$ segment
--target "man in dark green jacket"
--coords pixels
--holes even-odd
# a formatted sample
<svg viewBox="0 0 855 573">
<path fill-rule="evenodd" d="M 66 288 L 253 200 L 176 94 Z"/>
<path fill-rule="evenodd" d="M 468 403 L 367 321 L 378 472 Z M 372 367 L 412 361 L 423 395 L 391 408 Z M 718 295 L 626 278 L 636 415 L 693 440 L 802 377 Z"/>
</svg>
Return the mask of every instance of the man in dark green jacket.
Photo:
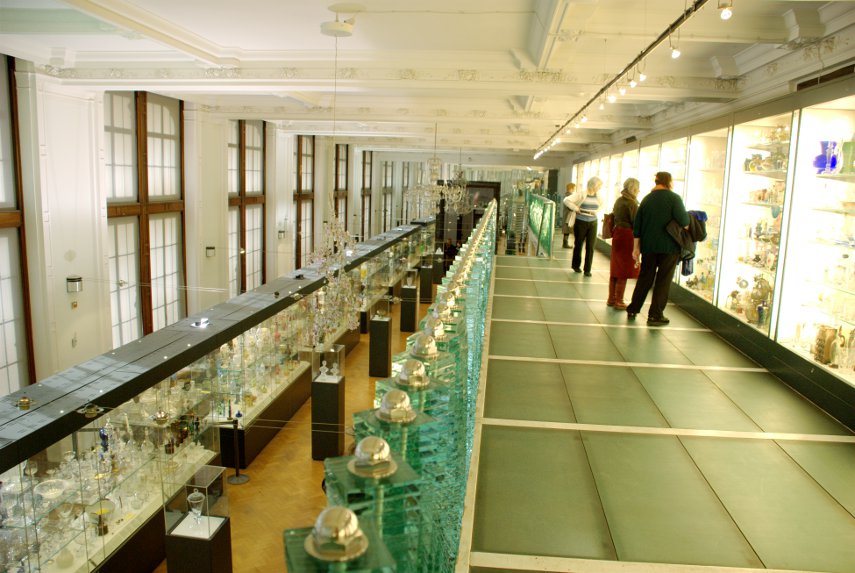
<svg viewBox="0 0 855 573">
<path fill-rule="evenodd" d="M 666 230 L 670 221 L 675 220 L 681 227 L 689 226 L 689 216 L 679 195 L 672 191 L 672 175 L 667 172 L 658 172 L 655 177 L 656 186 L 641 202 L 634 223 L 633 233 L 634 239 L 633 258 L 641 267 L 631 300 L 626 310 L 629 319 L 634 319 L 640 311 L 652 286 L 653 289 L 647 323 L 650 326 L 664 326 L 670 322 L 664 313 L 675 268 L 679 260 L 680 247 Z"/>
</svg>

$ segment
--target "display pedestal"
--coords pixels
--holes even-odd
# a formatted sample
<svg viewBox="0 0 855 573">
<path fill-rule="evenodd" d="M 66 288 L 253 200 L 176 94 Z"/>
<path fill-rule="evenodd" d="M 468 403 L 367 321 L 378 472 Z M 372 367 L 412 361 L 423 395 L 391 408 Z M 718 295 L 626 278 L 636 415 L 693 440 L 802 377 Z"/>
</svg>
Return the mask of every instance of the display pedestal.
<svg viewBox="0 0 855 573">
<path fill-rule="evenodd" d="M 438 285 L 442 283 L 442 279 L 445 275 L 445 271 L 443 257 L 436 254 L 434 263 L 432 268 L 433 280 L 433 284 Z"/>
<path fill-rule="evenodd" d="M 370 322 L 369 374 L 369 376 L 376 377 L 387 377 L 391 375 L 391 320 L 389 316 L 379 318 L 373 318 Z"/>
<path fill-rule="evenodd" d="M 430 304 L 433 300 L 433 294 L 432 290 L 433 280 L 433 266 L 430 262 L 430 259 L 426 257 L 427 263 L 423 262 L 419 274 L 420 298 L 420 303 Z"/>
<path fill-rule="evenodd" d="M 402 285 L 401 292 L 400 323 L 400 332 L 416 332 L 419 316 L 419 284 L 416 283 L 411 286 Z"/>
<path fill-rule="evenodd" d="M 285 424 L 307 400 L 311 392 L 311 369 L 306 366 L 299 375 L 256 416 L 245 426 L 238 429 L 238 444 L 240 468 L 245 469 L 276 435 Z M 223 425 L 220 429 L 221 463 L 226 466 L 234 468 L 234 448 L 233 427 Z"/>
<path fill-rule="evenodd" d="M 312 460 L 323 460 L 329 457 L 341 456 L 344 452 L 345 388 L 345 377 L 327 374 L 319 374 L 312 383 L 311 419 L 312 423 Z"/>
<path fill-rule="evenodd" d="M 228 517 L 202 516 L 200 523 L 196 523 L 193 515 L 186 515 L 166 536 L 166 554 L 169 573 L 232 573 L 230 522 Z"/>
<path fill-rule="evenodd" d="M 387 292 L 388 296 L 393 297 L 400 297 L 401 295 L 402 282 L 403 281 L 399 280 L 393 284 L 389 287 Z"/>
</svg>

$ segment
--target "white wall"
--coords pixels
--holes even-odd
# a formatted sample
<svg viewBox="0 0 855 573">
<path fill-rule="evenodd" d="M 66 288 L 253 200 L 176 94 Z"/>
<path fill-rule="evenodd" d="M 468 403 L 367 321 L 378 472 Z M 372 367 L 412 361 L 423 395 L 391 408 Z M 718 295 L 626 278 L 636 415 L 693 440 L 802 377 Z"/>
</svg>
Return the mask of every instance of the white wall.
<svg viewBox="0 0 855 573">
<path fill-rule="evenodd" d="M 185 157 L 184 171 L 185 181 L 185 205 L 186 277 L 188 288 L 188 315 L 196 313 L 228 299 L 228 245 L 227 241 L 228 219 L 228 187 L 227 176 L 228 154 L 228 120 L 211 116 L 190 105 L 186 105 L 184 117 Z M 215 247 L 215 256 L 207 258 L 205 249 L 209 246 Z"/>
<path fill-rule="evenodd" d="M 101 186 L 103 158 L 100 143 L 103 137 L 102 103 L 98 94 L 61 87 L 43 76 L 34 77 L 25 67 L 17 72 L 19 112 L 22 150 L 22 174 L 35 357 L 37 378 L 41 379 L 109 350 L 111 346 L 109 288 L 106 256 L 106 203 Z M 66 293 L 66 278 L 69 274 L 83 276 L 83 292 L 72 294 Z"/>
<path fill-rule="evenodd" d="M 268 244 L 269 254 L 267 272 L 268 279 L 280 276 L 294 269 L 295 254 L 296 228 L 294 204 L 293 204 L 296 137 L 269 124 L 268 128 L 272 132 L 268 138 L 268 146 L 266 151 L 267 165 L 267 199 L 269 210 L 277 222 L 277 231 L 282 228 L 285 232 L 285 237 Z M 271 266 L 269 257 L 274 258 Z M 271 244 L 276 246 L 271 248 Z"/>
</svg>

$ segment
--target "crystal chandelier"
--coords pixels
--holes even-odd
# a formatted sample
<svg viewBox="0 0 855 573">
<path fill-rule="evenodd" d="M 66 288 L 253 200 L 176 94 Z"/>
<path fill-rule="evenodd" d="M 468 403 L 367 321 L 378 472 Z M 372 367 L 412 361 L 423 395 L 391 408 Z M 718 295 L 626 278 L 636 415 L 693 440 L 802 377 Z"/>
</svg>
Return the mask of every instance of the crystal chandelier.
<svg viewBox="0 0 855 573">
<path fill-rule="evenodd" d="M 437 128 L 435 123 L 434 154 L 427 162 L 427 181 L 421 180 L 405 193 L 405 198 L 423 215 L 436 215 L 439 210 L 440 201 L 444 201 L 446 211 L 453 211 L 458 214 L 468 213 L 472 207 L 470 203 L 465 175 L 462 164 L 462 149 L 461 153 L 461 162 L 452 181 L 444 181 L 441 185 L 437 182 L 441 179 L 442 161 L 437 155 Z"/>
<path fill-rule="evenodd" d="M 327 195 L 326 211 L 328 215 L 324 222 L 320 236 L 316 236 L 315 248 L 308 258 L 308 266 L 318 272 L 324 279 L 325 285 L 304 302 L 311 323 L 309 328 L 303 330 L 305 345 L 318 349 L 322 349 L 332 342 L 333 335 L 343 327 L 352 330 L 358 327 L 360 304 L 358 278 L 344 271 L 348 254 L 352 252 L 356 241 L 345 227 L 345 222 L 335 215 L 335 193 L 331 191 Z M 336 107 L 338 60 L 338 36 L 335 43 L 332 140 L 331 144 L 335 149 L 336 141 Z"/>
</svg>

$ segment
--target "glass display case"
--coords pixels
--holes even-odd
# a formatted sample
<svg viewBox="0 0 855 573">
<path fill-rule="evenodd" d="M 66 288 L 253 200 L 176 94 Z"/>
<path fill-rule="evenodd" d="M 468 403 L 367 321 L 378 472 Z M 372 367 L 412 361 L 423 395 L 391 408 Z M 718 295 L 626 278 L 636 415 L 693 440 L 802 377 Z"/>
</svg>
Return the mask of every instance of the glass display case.
<svg viewBox="0 0 855 573">
<path fill-rule="evenodd" d="M 855 97 L 842 99 L 806 108 L 801 111 L 792 198 L 792 219 L 787 246 L 776 339 L 781 343 L 855 383 L 855 345 L 855 209 Z"/>
<path fill-rule="evenodd" d="M 774 302 L 773 292 L 778 267 L 783 217 L 788 205 L 789 190 L 786 185 L 789 162 L 791 126 L 794 114 L 787 113 L 741 124 L 734 127 L 728 190 L 723 233 L 722 257 L 717 305 L 768 335 Z"/>
<path fill-rule="evenodd" d="M 614 154 L 610 157 L 609 168 L 609 173 L 608 186 L 604 186 L 604 193 L 602 194 L 603 202 L 603 213 L 607 213 L 611 212 L 616 200 L 620 195 L 623 179 L 623 154 Z"/>
<path fill-rule="evenodd" d="M 204 374 L 214 381 L 214 421 L 223 422 L 239 417 L 239 427 L 246 427 L 297 378 L 310 366 L 299 358 L 302 334 L 308 329 L 306 306 L 298 303 L 291 306 L 224 344 L 211 357 L 210 363 L 206 365 Z"/>
<path fill-rule="evenodd" d="M 182 475 L 168 474 L 164 481 L 164 489 L 166 530 L 169 535 L 210 540 L 222 526 L 229 514 L 228 498 L 225 494 L 223 475 L 226 467 L 205 465 L 199 468 L 188 478 Z"/>
<path fill-rule="evenodd" d="M 300 343 L 316 322 L 308 311 L 325 286 L 323 277 L 305 268 L 206 310 L 204 316 L 190 317 L 0 399 L 0 549 L 0 571 L 28 572 L 85 571 L 114 567 L 129 552 L 135 556 L 132 563 L 122 562 L 123 571 L 150 571 L 163 560 L 163 553 L 141 545 L 153 535 L 163 536 L 165 510 L 169 527 L 200 524 L 226 502 L 213 499 L 211 482 L 202 483 L 199 472 L 219 455 L 225 460 L 225 436 L 236 419 L 247 442 L 240 444 L 241 456 L 257 438 L 259 451 L 277 432 L 276 420 L 287 421 L 310 395 L 309 363 L 299 359 Z M 369 259 L 383 257 L 386 249 L 407 237 L 420 236 L 424 227 L 406 226 L 356 253 L 344 272 L 351 272 Z M 265 427 L 244 430 L 255 416 L 266 419 Z M 197 500 L 202 503 L 198 517 L 194 509 Z M 195 488 L 206 497 L 193 496 Z"/>
<path fill-rule="evenodd" d="M 111 410 L 94 407 L 85 416 L 94 418 L 91 422 L 1 474 L 2 492 L 0 507 L 4 565 L 8 571 L 52 571 L 66 569 L 89 571 L 98 567 L 134 533 L 159 511 L 193 474 L 216 457 L 219 450 L 219 433 L 212 421 L 212 412 L 210 380 L 205 374 L 208 361 L 206 357 Z"/>
<path fill-rule="evenodd" d="M 660 148 L 659 167 L 658 171 L 665 171 L 671 173 L 673 186 L 672 190 L 679 195 L 684 196 L 685 187 L 687 156 L 687 138 L 679 138 L 674 140 L 668 141 L 663 143 Z"/>
<path fill-rule="evenodd" d="M 649 192 L 654 186 L 655 174 L 659 169 L 659 145 L 657 144 L 640 148 L 639 155 L 637 177 L 640 183 L 640 190 L 637 198 L 640 202 Z"/>
<path fill-rule="evenodd" d="M 703 211 L 707 216 L 706 226 L 707 240 L 698 243 L 692 273 L 678 277 L 682 284 L 709 302 L 713 302 L 718 260 L 719 238 L 721 225 L 729 130 L 724 128 L 719 130 L 694 135 L 690 138 L 688 166 L 686 170 L 686 184 L 683 196 L 685 205 L 688 210 Z"/>
</svg>

